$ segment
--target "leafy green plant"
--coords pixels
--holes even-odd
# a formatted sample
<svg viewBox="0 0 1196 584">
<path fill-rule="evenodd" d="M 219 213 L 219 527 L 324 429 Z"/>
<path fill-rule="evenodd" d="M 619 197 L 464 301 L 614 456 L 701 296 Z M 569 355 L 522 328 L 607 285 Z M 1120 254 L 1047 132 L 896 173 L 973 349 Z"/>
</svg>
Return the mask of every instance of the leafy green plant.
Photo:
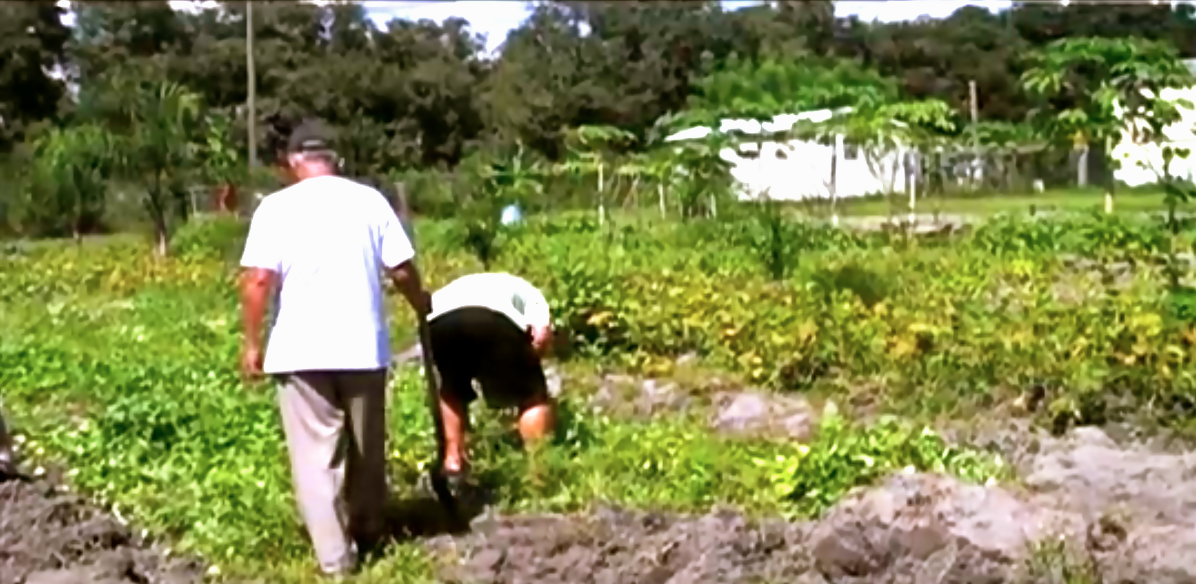
<svg viewBox="0 0 1196 584">
<path fill-rule="evenodd" d="M 500 238 L 506 231 L 500 221 L 502 208 L 508 205 L 523 203 L 542 192 L 539 166 L 524 156 L 521 148 L 514 157 L 475 163 L 475 167 L 482 179 L 481 187 L 463 202 L 459 215 L 463 228 L 462 241 L 482 263 L 487 270 L 499 252 Z"/>
<path fill-rule="evenodd" d="M 1010 476 L 1010 470 L 999 457 L 949 445 L 930 429 L 900 423 L 892 418 L 881 419 L 877 424 L 863 428 L 851 426 L 840 416 L 832 401 L 824 412 L 817 435 L 810 443 L 798 445 L 791 453 L 780 455 L 772 460 L 756 459 L 756 465 L 770 469 L 774 489 L 791 504 L 798 515 L 805 517 L 817 517 L 852 489 L 873 484 L 887 475 L 898 472 L 925 472 L 950 473 L 969 481 L 980 482 L 1003 479 Z"/>
<path fill-rule="evenodd" d="M 78 241 L 84 232 L 96 228 L 102 219 L 108 191 L 107 181 L 113 176 L 120 165 L 119 139 L 100 125 L 86 124 L 64 129 L 52 129 L 38 140 L 34 149 L 33 167 L 29 175 L 31 182 L 29 191 L 33 199 L 27 207 L 34 217 L 26 217 L 27 221 L 42 226 L 45 234 L 69 233 Z"/>
<path fill-rule="evenodd" d="M 1172 100 L 1163 97 L 1164 90 L 1189 88 L 1196 80 L 1184 64 L 1175 48 L 1168 43 L 1136 38 L 1076 38 L 1059 39 L 1030 55 L 1030 66 L 1022 76 L 1021 83 L 1027 92 L 1041 101 L 1032 114 L 1032 119 L 1047 139 L 1057 144 L 1073 143 L 1103 145 L 1106 158 L 1111 168 L 1119 168 L 1120 161 L 1112 156 L 1113 148 L 1127 134 L 1134 143 L 1151 142 L 1165 139 L 1162 129 L 1181 120 L 1180 107 L 1191 108 L 1192 104 L 1186 99 Z M 1107 192 L 1111 204 L 1115 183 L 1110 172 Z"/>
</svg>

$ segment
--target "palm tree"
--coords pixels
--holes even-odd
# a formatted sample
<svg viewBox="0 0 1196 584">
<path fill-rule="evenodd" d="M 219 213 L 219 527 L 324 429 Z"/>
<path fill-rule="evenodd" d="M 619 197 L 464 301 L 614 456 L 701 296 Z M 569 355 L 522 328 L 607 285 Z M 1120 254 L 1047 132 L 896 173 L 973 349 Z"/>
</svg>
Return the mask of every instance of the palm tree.
<svg viewBox="0 0 1196 584">
<path fill-rule="evenodd" d="M 120 111 L 128 128 L 126 165 L 123 170 L 128 177 L 141 183 L 145 191 L 144 205 L 154 226 L 157 252 L 160 256 L 167 255 L 169 246 L 169 220 L 173 206 L 186 217 L 185 182 L 193 176 L 198 150 L 193 138 L 200 121 L 201 109 L 200 96 L 173 82 L 118 77 L 113 84 L 119 95 L 126 96 Z"/>
</svg>

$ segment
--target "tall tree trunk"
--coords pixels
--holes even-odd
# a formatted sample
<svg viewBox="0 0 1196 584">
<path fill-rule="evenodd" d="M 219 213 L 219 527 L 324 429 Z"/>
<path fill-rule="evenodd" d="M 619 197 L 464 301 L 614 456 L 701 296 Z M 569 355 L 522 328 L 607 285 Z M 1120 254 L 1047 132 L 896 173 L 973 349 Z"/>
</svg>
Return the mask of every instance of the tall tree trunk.
<svg viewBox="0 0 1196 584">
<path fill-rule="evenodd" d="M 169 234 L 166 213 L 166 209 L 163 199 L 164 195 L 162 187 L 161 172 L 155 172 L 154 181 L 148 196 L 147 205 L 155 231 L 156 244 L 154 249 L 159 257 L 166 257 L 169 252 Z"/>
<path fill-rule="evenodd" d="M 659 206 L 661 215 L 662 218 L 666 217 L 666 205 L 664 184 L 658 184 Z"/>
<path fill-rule="evenodd" d="M 830 189 L 832 224 L 837 227 L 839 224 L 837 189 L 837 169 L 838 153 L 837 142 L 832 142 Z"/>
<path fill-rule="evenodd" d="M 604 188 L 604 180 L 603 165 L 599 164 L 598 169 L 598 198 L 599 202 L 598 206 L 599 224 L 602 227 L 605 223 L 605 211 Z"/>
<path fill-rule="evenodd" d="M 1112 158 L 1112 138 L 1106 136 L 1104 156 L 1107 187 L 1105 198 L 1105 212 L 1112 214 L 1114 209 L 1114 200 L 1116 185 L 1116 180 L 1113 165 L 1111 162 Z"/>
<path fill-rule="evenodd" d="M 911 152 L 907 151 L 902 154 L 901 160 L 903 168 L 904 182 L 904 188 L 908 196 L 909 206 L 909 220 L 911 232 L 916 219 L 916 187 L 912 184 L 913 176 L 911 170 L 911 162 L 913 157 Z"/>
</svg>

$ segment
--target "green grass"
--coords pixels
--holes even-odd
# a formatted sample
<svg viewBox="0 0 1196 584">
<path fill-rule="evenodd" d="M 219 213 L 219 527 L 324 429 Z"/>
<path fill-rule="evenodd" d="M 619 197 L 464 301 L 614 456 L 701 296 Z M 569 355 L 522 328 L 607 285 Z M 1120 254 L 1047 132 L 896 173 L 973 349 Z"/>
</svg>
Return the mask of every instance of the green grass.
<svg viewBox="0 0 1196 584">
<path fill-rule="evenodd" d="M 931 214 L 937 211 L 944 214 L 955 214 L 987 216 L 1003 213 L 1029 213 L 1033 207 L 1038 212 L 1080 212 L 1104 209 L 1104 192 L 1097 190 L 1055 190 L 1034 194 L 999 194 L 968 196 L 931 197 L 918 199 L 916 210 L 919 214 Z M 1162 192 L 1142 191 L 1123 191 L 1115 196 L 1114 211 L 1120 213 L 1160 212 L 1166 209 Z M 841 204 L 841 216 L 886 216 L 890 211 L 890 202 L 882 198 L 846 199 Z M 908 214 L 908 199 L 899 195 L 894 198 L 892 211 L 897 214 Z"/>
</svg>

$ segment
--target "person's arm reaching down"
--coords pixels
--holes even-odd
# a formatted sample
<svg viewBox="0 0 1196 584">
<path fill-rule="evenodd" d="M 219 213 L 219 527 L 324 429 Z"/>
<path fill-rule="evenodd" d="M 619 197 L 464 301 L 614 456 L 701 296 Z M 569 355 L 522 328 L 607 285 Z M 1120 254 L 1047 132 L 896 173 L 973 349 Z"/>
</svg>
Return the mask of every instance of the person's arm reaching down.
<svg viewBox="0 0 1196 584">
<path fill-rule="evenodd" d="M 426 319 L 431 310 L 431 296 L 422 285 L 420 274 L 413 260 L 408 260 L 388 270 L 390 276 L 396 288 L 404 297 L 420 319 Z"/>
<path fill-rule="evenodd" d="M 521 283 L 516 292 L 521 299 L 524 307 L 524 315 L 528 324 L 528 331 L 534 348 L 539 355 L 544 356 L 551 347 L 552 336 L 553 332 L 550 310 L 547 300 L 539 290 L 529 283 L 521 280 Z"/>
<path fill-rule="evenodd" d="M 403 295 L 421 321 L 426 319 L 431 310 L 430 294 L 423 287 L 420 273 L 415 264 L 415 249 L 393 210 L 387 204 L 384 209 L 387 214 L 382 233 L 381 260 L 398 291 Z"/>
</svg>

